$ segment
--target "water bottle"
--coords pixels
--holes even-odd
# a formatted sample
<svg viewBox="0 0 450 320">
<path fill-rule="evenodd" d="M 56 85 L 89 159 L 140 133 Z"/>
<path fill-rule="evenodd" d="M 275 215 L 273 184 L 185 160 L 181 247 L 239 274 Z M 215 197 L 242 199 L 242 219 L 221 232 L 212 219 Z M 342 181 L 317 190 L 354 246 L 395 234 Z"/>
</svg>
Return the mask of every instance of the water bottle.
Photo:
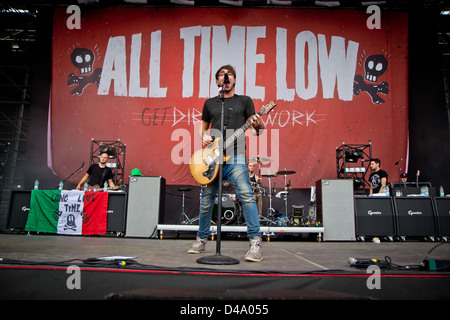
<svg viewBox="0 0 450 320">
<path fill-rule="evenodd" d="M 440 197 L 444 197 L 445 195 L 443 187 L 444 186 L 440 186 L 440 190 L 439 188 L 440 193 Z"/>
<path fill-rule="evenodd" d="M 39 188 L 39 181 L 37 178 L 34 185 L 34 190 L 38 190 Z"/>
<path fill-rule="evenodd" d="M 103 189 L 103 191 L 107 191 L 108 189 L 108 183 L 105 181 Z"/>
<path fill-rule="evenodd" d="M 428 197 L 429 195 L 429 191 L 427 186 L 423 186 L 422 188 L 421 186 L 421 195 L 424 196 Z"/>
<path fill-rule="evenodd" d="M 84 187 L 84 191 L 87 191 L 88 190 L 88 186 L 87 182 L 85 182 Z"/>
<path fill-rule="evenodd" d="M 63 190 L 63 181 L 60 181 L 59 186 L 59 190 Z"/>
</svg>

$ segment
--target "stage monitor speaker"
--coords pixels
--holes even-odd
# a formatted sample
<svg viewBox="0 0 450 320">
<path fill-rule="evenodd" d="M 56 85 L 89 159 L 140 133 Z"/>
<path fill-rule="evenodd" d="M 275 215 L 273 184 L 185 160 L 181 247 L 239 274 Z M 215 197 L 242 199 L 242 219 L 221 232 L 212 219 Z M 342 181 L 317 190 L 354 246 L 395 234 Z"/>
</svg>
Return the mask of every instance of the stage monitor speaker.
<svg viewBox="0 0 450 320">
<path fill-rule="evenodd" d="M 437 232 L 433 202 L 431 197 L 396 197 L 394 200 L 396 210 L 396 216 L 397 236 L 436 236 Z"/>
<path fill-rule="evenodd" d="M 354 201 L 353 188 L 353 179 L 339 179 L 335 180 L 323 179 L 316 182 L 317 212 L 317 217 L 318 221 L 321 221 L 324 228 L 323 239 L 325 241 L 355 241 L 355 235 Z"/>
<path fill-rule="evenodd" d="M 356 236 L 395 236 L 396 229 L 395 224 L 394 209 L 391 197 L 377 197 L 355 196 L 355 224 Z"/>
<path fill-rule="evenodd" d="M 127 213 L 126 237 L 142 237 L 144 238 L 157 237 L 156 226 L 163 220 L 165 203 L 165 179 L 161 177 L 154 177 L 132 176 L 129 180 L 129 185 Z"/>
<path fill-rule="evenodd" d="M 8 221 L 8 228 L 13 229 L 25 229 L 27 218 L 28 220 L 28 215 L 30 208 L 31 191 L 13 190 L 11 196 L 10 201 Z"/>
<path fill-rule="evenodd" d="M 108 196 L 107 219 L 107 232 L 117 232 L 124 233 L 125 229 L 127 204 L 127 193 L 122 191 L 119 192 L 111 191 Z"/>
<path fill-rule="evenodd" d="M 435 198 L 434 198 L 436 205 L 436 214 L 438 222 L 439 234 L 441 236 L 450 236 L 450 197 L 437 197 Z"/>
</svg>

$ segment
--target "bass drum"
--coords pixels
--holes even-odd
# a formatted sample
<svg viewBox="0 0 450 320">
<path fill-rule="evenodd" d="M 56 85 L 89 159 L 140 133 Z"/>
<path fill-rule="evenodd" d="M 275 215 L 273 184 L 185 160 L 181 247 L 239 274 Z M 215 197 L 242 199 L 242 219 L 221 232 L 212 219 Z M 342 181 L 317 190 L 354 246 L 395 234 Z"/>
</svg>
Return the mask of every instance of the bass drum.
<svg viewBox="0 0 450 320">
<path fill-rule="evenodd" d="M 240 203 L 236 199 L 235 201 L 236 196 L 234 195 L 222 194 L 222 216 L 221 225 L 235 224 L 240 220 L 242 211 Z M 218 197 L 216 197 L 214 206 L 212 214 L 212 223 L 216 224 L 218 217 Z"/>
</svg>

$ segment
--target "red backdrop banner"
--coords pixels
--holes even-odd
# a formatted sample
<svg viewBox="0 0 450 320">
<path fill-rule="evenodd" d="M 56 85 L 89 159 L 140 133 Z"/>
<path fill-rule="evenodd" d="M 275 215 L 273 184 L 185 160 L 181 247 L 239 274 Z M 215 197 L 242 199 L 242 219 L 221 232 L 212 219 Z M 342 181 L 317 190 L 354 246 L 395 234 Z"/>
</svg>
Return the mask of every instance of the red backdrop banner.
<svg viewBox="0 0 450 320">
<path fill-rule="evenodd" d="M 70 29 L 69 14 L 63 9 L 56 9 L 54 19 L 52 87 L 49 129 L 49 164 L 58 176 L 65 177 L 90 157 L 91 140 L 119 140 L 126 145 L 125 178 L 137 167 L 146 176 L 163 176 L 169 184 L 195 184 L 188 167 L 191 154 L 201 146 L 198 132 L 204 100 L 218 94 L 214 73 L 224 64 L 233 64 L 237 73 L 237 93 L 252 96 L 257 111 L 263 105 L 274 99 L 278 106 L 263 119 L 266 125 L 265 133 L 257 139 L 247 132 L 249 157 L 262 156 L 272 160 L 261 166 L 265 173 L 286 169 L 297 173 L 289 176 L 293 188 L 309 187 L 321 178 L 336 178 L 336 148 L 346 144 L 368 144 L 371 140 L 373 156 L 382 159 L 382 166 L 390 175 L 391 182 L 398 179 L 397 167 L 393 164 L 400 160 L 400 168 L 403 172 L 407 164 L 408 141 L 407 34 L 407 14 L 381 11 L 380 29 L 369 29 L 366 24 L 371 15 L 363 11 L 330 10 L 216 8 L 108 8 L 83 10 L 79 29 Z M 82 177 L 75 175 L 72 179 L 76 183 Z"/>
</svg>

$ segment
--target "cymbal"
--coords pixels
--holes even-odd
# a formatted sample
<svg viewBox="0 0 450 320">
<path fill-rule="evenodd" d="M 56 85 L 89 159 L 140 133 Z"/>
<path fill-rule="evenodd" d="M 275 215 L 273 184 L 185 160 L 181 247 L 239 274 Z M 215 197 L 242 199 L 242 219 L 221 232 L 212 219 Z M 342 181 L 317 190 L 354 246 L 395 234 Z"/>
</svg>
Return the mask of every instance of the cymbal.
<svg viewBox="0 0 450 320">
<path fill-rule="evenodd" d="M 294 174 L 297 172 L 293 171 L 288 171 L 285 169 L 286 170 L 276 172 L 276 174 L 287 175 Z"/>
<path fill-rule="evenodd" d="M 265 174 L 264 176 L 264 174 L 260 176 L 265 177 L 275 177 L 278 175 L 276 174 Z"/>
<path fill-rule="evenodd" d="M 271 159 L 269 158 L 258 157 L 255 157 L 247 159 L 250 161 L 255 161 L 259 162 L 264 161 L 271 161 Z"/>
</svg>

